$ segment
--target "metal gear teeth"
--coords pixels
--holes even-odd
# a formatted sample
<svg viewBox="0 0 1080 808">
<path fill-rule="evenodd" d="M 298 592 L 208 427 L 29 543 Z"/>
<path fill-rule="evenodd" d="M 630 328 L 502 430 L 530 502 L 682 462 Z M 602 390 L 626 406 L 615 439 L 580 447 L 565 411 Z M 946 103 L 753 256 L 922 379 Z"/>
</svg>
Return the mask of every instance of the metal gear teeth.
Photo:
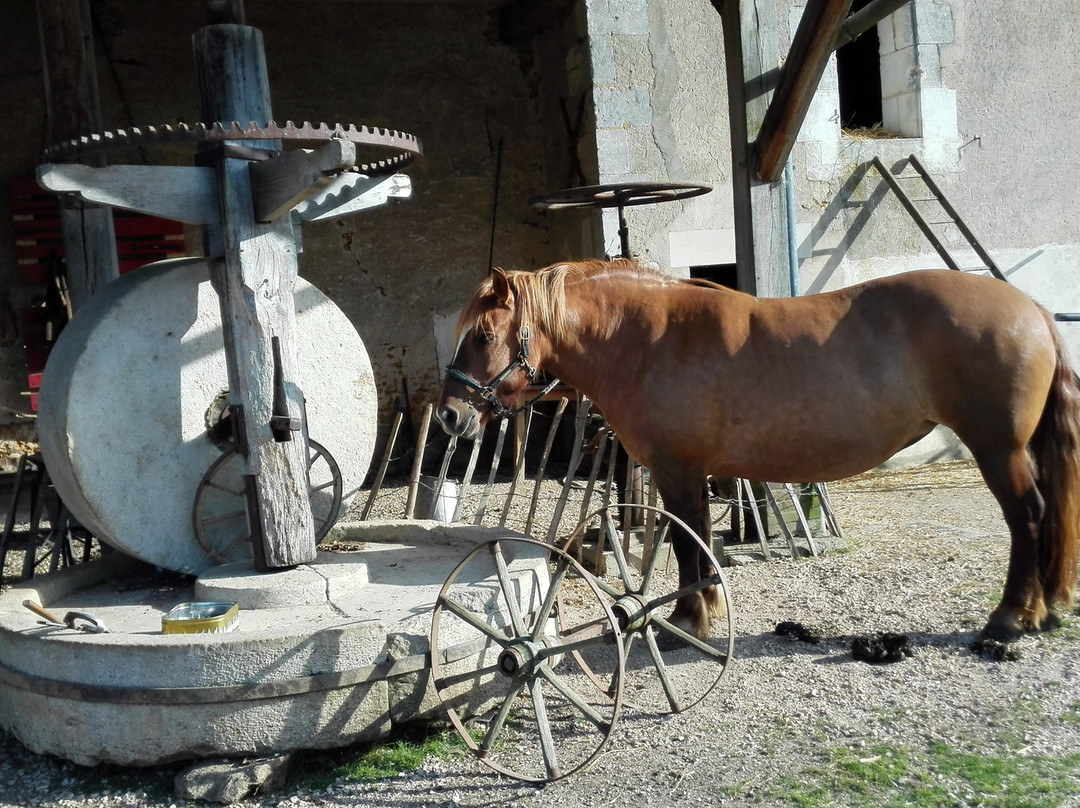
<svg viewBox="0 0 1080 808">
<path fill-rule="evenodd" d="M 423 154 L 422 144 L 415 136 L 399 131 L 362 126 L 304 122 L 299 126 L 288 120 L 283 126 L 271 120 L 263 126 L 251 121 L 246 127 L 234 121 L 227 124 L 222 122 L 136 127 L 102 132 L 67 140 L 45 149 L 43 159 L 47 161 L 75 157 L 84 153 L 135 145 L 178 141 L 213 142 L 233 140 L 277 140 L 322 141 L 340 139 L 363 145 L 379 146 L 397 149 L 402 152 L 397 156 L 358 167 L 366 170 L 404 165 Z"/>
</svg>

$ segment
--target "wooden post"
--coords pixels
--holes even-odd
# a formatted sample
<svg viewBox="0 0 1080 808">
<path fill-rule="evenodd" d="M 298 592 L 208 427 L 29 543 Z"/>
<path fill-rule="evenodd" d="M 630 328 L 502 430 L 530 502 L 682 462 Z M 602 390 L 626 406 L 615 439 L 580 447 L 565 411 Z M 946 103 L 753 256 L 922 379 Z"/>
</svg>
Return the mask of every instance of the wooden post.
<svg viewBox="0 0 1080 808">
<path fill-rule="evenodd" d="M 722 17 L 732 153 L 737 277 L 739 290 L 765 297 L 790 296 L 792 292 L 788 264 L 788 227 L 783 182 L 760 182 L 755 175 L 755 160 L 752 147 L 764 119 L 778 70 L 776 0 L 711 0 Z"/>
<path fill-rule="evenodd" d="M 47 137 L 50 145 L 101 130 L 92 33 L 88 0 L 38 0 L 37 4 L 47 115 Z M 60 216 L 68 285 L 72 308 L 76 310 L 93 294 L 119 276 L 112 208 L 88 205 L 72 196 L 63 196 L 60 200 Z M 89 165 L 103 165 L 103 156 L 97 153 L 86 160 Z"/>
<path fill-rule="evenodd" d="M 297 275 L 295 237 L 288 215 L 263 224 L 255 220 L 248 159 L 233 155 L 227 142 L 222 149 L 203 151 L 203 158 L 212 157 L 218 172 L 223 258 L 213 263 L 212 280 L 220 299 L 231 405 L 240 421 L 241 444 L 245 452 L 245 487 L 257 569 L 265 571 L 313 561 L 317 553 L 308 489 L 306 433 L 293 431 L 291 440 L 276 440 L 270 427 L 275 397 L 272 338 L 280 340 L 280 371 L 289 417 L 303 425 L 303 396 L 297 384 L 296 317 L 293 294 Z M 273 119 L 261 32 L 245 25 L 221 24 L 201 27 L 192 38 L 204 120 L 264 124 Z M 280 150 L 278 141 L 242 143 L 247 148 Z"/>
</svg>

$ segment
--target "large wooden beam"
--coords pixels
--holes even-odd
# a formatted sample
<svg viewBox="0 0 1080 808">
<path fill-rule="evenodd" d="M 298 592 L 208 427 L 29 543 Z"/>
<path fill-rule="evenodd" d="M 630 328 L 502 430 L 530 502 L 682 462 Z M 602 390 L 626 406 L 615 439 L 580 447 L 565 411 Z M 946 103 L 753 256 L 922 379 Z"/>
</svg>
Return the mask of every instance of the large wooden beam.
<svg viewBox="0 0 1080 808">
<path fill-rule="evenodd" d="M 739 290 L 765 297 L 779 297 L 792 295 L 788 253 L 788 220 L 783 182 L 760 182 L 753 171 L 751 146 L 759 132 L 767 110 L 779 61 L 776 34 L 776 0 L 711 0 L 722 18 L 731 138 L 737 277 Z"/>
<path fill-rule="evenodd" d="M 890 15 L 909 2 L 909 0 L 874 0 L 847 18 L 842 25 L 832 48 L 835 50 L 853 41 L 883 19 Z"/>
<path fill-rule="evenodd" d="M 808 0 L 788 55 L 781 70 L 775 93 L 767 111 L 754 149 L 755 169 L 758 179 L 765 182 L 772 182 L 779 179 L 833 50 L 833 46 L 853 0 Z"/>
<path fill-rule="evenodd" d="M 257 569 L 268 570 L 309 562 L 317 555 L 308 489 L 306 435 L 300 432 L 291 440 L 282 440 L 273 432 L 270 420 L 276 416 L 275 393 L 290 419 L 303 423 L 303 394 L 294 382 L 298 377 L 294 288 L 297 276 L 296 246 L 291 217 L 285 215 L 266 223 L 256 221 L 248 159 L 232 156 L 227 147 L 216 155 L 224 250 L 224 257 L 212 265 L 212 281 L 220 298 L 231 407 L 238 420 L 246 464 L 244 480 Z M 192 38 L 204 121 L 265 122 L 273 119 L 261 32 L 252 27 L 220 23 L 200 28 Z M 241 145 L 280 151 L 279 141 L 253 141 Z M 275 362 L 274 339 L 280 343 L 279 362 Z"/>
<path fill-rule="evenodd" d="M 38 0 L 37 7 L 46 99 L 47 138 L 49 143 L 57 143 L 91 133 L 101 128 L 91 22 L 88 0 Z M 119 276 L 112 210 L 86 204 L 72 197 L 60 198 L 60 217 L 68 284 L 73 309 L 77 309 L 89 297 Z M 102 155 L 94 155 L 87 161 L 93 165 L 102 165 Z"/>
</svg>

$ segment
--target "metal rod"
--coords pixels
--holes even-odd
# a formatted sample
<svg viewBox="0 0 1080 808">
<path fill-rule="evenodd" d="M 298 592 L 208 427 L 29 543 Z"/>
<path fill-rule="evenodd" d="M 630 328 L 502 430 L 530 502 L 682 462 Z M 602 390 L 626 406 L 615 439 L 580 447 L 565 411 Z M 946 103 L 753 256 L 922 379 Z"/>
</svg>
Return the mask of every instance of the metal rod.
<svg viewBox="0 0 1080 808">
<path fill-rule="evenodd" d="M 536 474 L 532 498 L 524 530 L 526 534 L 531 535 L 533 522 L 546 467 L 557 431 L 565 410 L 568 404 L 568 398 L 564 396 L 560 401 L 548 432 L 541 460 Z"/>
<path fill-rule="evenodd" d="M 590 401 L 582 395 L 578 400 L 575 422 L 575 432 L 574 443 L 570 460 L 560 496 L 557 502 L 552 519 L 548 529 L 547 540 L 549 544 L 553 543 L 560 528 L 563 514 L 575 476 L 583 455 L 584 431 L 590 407 Z"/>
</svg>

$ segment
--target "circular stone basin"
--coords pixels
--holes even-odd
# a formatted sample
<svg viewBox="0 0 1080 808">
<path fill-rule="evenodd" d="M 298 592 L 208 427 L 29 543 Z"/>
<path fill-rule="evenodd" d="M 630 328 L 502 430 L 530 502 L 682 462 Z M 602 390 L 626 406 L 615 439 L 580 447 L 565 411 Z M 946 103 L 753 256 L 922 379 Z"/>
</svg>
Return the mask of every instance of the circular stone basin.
<svg viewBox="0 0 1080 808">
<path fill-rule="evenodd" d="M 506 530 L 418 521 L 340 525 L 330 535 L 336 546 L 359 546 L 358 552 L 320 552 L 317 561 L 287 571 L 259 574 L 238 563 L 208 570 L 197 579 L 158 571 L 119 553 L 15 586 L 0 595 L 0 723 L 31 750 L 84 764 L 148 765 L 213 756 L 254 756 L 305 748 L 327 748 L 386 737 L 399 725 L 445 719 L 441 704 L 429 684 L 428 639 L 432 611 L 442 585 L 456 565 L 480 541 L 521 536 Z M 163 634 L 162 617 L 180 603 L 226 599 L 240 604 L 237 627 L 227 633 Z M 500 648 L 490 645 L 455 649 L 449 674 L 462 673 L 460 693 L 476 713 L 486 708 L 484 667 L 491 668 Z M 525 603 L 541 601 L 548 584 L 547 555 L 533 545 L 521 544 L 509 572 Z M 62 621 L 68 612 L 86 612 L 111 632 L 89 633 L 47 623 L 22 604 L 33 599 Z M 506 609 L 491 578 L 465 581 L 465 597 L 490 614 Z"/>
</svg>

